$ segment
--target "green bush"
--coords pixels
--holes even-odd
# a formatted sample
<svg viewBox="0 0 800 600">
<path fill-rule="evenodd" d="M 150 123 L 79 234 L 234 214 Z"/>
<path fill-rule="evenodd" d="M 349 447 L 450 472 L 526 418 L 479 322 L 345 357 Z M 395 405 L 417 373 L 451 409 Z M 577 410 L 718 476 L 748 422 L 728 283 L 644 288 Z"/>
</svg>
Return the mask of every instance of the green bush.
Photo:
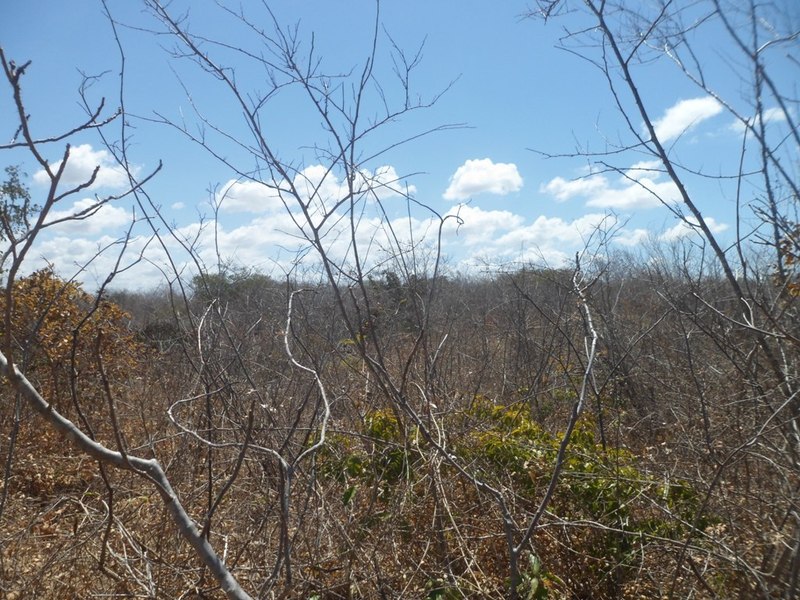
<svg viewBox="0 0 800 600">
<path fill-rule="evenodd" d="M 560 580 L 553 573 L 573 569 L 573 575 L 599 586 L 614 586 L 634 575 L 642 560 L 642 546 L 649 536 L 682 539 L 700 504 L 700 496 L 687 481 L 665 481 L 648 473 L 629 449 L 602 446 L 595 436 L 596 425 L 590 415 L 584 415 L 573 431 L 558 485 L 548 510 L 565 521 L 593 523 L 582 526 L 566 541 L 582 562 L 569 566 L 554 555 L 530 556 L 529 565 L 524 566 L 519 591 L 521 598 L 544 599 Z M 439 426 L 450 434 L 448 448 L 466 467 L 497 487 L 514 490 L 520 511 L 533 511 L 550 481 L 563 434 L 547 432 L 531 418 L 529 406 L 522 402 L 503 406 L 479 395 L 466 411 L 449 413 Z M 320 476 L 341 484 L 343 505 L 354 503 L 358 490 L 371 485 L 382 502 L 392 498 L 397 485 L 404 481 L 416 482 L 415 469 L 425 457 L 426 445 L 417 441 L 413 431 L 406 431 L 390 410 L 370 410 L 360 429 L 352 434 L 333 434 L 317 457 Z M 432 578 L 426 592 L 429 598 L 448 598 L 460 592 Z M 372 528 L 384 513 L 379 510 L 361 524 Z M 416 495 L 421 507 L 428 507 L 422 486 Z M 617 588 L 609 587 L 611 597 Z"/>
<path fill-rule="evenodd" d="M 565 458 L 558 486 L 550 506 L 551 512 L 568 521 L 589 521 L 608 528 L 597 527 L 586 534 L 578 551 L 592 557 L 595 568 L 617 570 L 635 566 L 640 559 L 639 546 L 647 535 L 681 539 L 699 504 L 699 494 L 685 481 L 665 482 L 647 473 L 629 449 L 605 447 L 596 440 L 594 422 L 590 415 L 584 415 L 573 431 Z M 458 456 L 478 469 L 483 478 L 494 478 L 496 485 L 507 484 L 510 477 L 519 496 L 528 499 L 530 509 L 535 506 L 550 481 L 563 433 L 548 433 L 531 419 L 528 406 L 522 403 L 503 406 L 478 396 L 467 413 L 468 432 L 457 448 Z M 543 588 L 533 584 L 534 578 L 527 584 L 531 594 L 543 594 Z M 609 579 L 606 573 L 596 572 L 597 580 Z"/>
</svg>

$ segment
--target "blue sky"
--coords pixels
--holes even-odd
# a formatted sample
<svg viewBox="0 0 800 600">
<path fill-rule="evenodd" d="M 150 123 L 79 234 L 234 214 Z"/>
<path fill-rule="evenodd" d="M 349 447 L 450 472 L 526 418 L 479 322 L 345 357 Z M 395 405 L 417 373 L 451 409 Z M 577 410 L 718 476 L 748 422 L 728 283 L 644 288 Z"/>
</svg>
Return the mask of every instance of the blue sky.
<svg viewBox="0 0 800 600">
<path fill-rule="evenodd" d="M 367 181 L 392 184 L 381 193 L 385 216 L 368 202 L 359 239 L 377 264 L 396 247 L 386 236 L 388 224 L 403 243 L 431 241 L 434 228 L 430 215 L 394 192 L 402 191 L 441 214 L 459 215 L 444 230 L 443 249 L 450 269 L 465 272 L 512 267 L 528 260 L 557 266 L 574 255 L 598 224 L 616 224 L 616 236 L 608 249 L 634 249 L 646 239 L 669 241 L 692 235 L 650 191 L 669 201 L 676 193 L 649 156 L 627 151 L 607 158 L 616 173 L 589 157 L 546 158 L 534 150 L 560 155 L 581 148 L 597 152 L 631 140 L 600 70 L 556 46 L 565 29 L 580 29 L 586 22 L 576 13 L 548 23 L 522 17 L 529 5 L 525 2 L 431 1 L 381 2 L 379 46 L 375 72 L 390 103 L 398 100 L 403 90 L 393 81 L 389 36 L 411 58 L 422 45 L 422 61 L 411 77 L 412 94 L 428 100 L 447 89 L 434 106 L 410 114 L 364 138 L 360 156 L 366 157 L 436 126 L 459 125 L 401 145 L 359 165 Z M 200 256 L 210 268 L 218 256 L 277 275 L 289 270 L 299 245 L 290 215 L 267 187 L 240 180 L 232 170 L 170 126 L 154 122 L 164 116 L 197 131 L 193 102 L 209 120 L 238 140 L 250 142 L 239 111 L 222 85 L 188 61 L 170 57 L 173 40 L 147 32 L 160 27 L 136 0 L 109 0 L 108 6 L 117 21 L 126 58 L 125 100 L 130 128 L 130 162 L 141 175 L 163 160 L 164 167 L 146 189 L 181 234 L 200 239 Z M 95 101 L 104 95 L 110 108 L 118 105 L 120 57 L 100 1 L 40 1 L 7 3 L 0 21 L 0 41 L 8 57 L 20 63 L 33 60 L 24 79 L 25 102 L 34 131 L 43 136 L 59 132 L 84 116 L 76 94 L 83 75 L 102 75 L 87 93 Z M 665 56 L 635 68 L 635 74 L 658 130 L 680 163 L 712 175 L 735 172 L 743 133 L 732 114 L 681 74 Z M 370 49 L 376 4 L 370 0 L 269 2 L 284 27 L 296 23 L 305 52 L 312 33 L 322 72 L 333 73 L 360 72 Z M 327 171 L 314 146 L 328 143 L 317 116 L 297 90 L 286 89 L 269 104 L 263 118 L 270 142 L 304 182 L 319 185 L 323 204 L 342 194 L 341 173 Z M 130 200 L 111 202 L 86 221 L 55 226 L 44 233 L 29 268 L 48 260 L 68 276 L 128 229 L 133 211 Z M 736 76 L 740 64 L 720 28 L 712 22 L 696 43 L 713 88 L 744 116 L 752 113 L 747 83 Z M 732 239 L 736 204 L 732 182 L 687 174 L 687 186 L 714 230 L 724 239 Z M 124 182 L 97 135 L 85 134 L 73 140 L 73 177 L 76 182 L 99 164 L 101 174 L 93 192 L 101 197 L 119 191 Z M 253 39 L 210 2 L 174 2 L 173 11 L 179 15 L 189 3 L 192 32 L 255 50 Z M 134 228 L 131 259 L 140 251 L 150 259 L 121 276 L 120 285 L 138 286 L 158 283 L 158 259 L 147 228 L 141 223 Z M 236 68 L 237 80 L 248 93 L 265 88 L 264 72 L 215 47 L 212 53 Z M 234 143 L 212 136 L 214 149 L 241 171 L 251 172 L 255 160 Z M 21 163 L 35 197 L 44 190 L 42 173 L 28 156 L 4 151 L 0 166 Z M 102 280 L 116 257 L 113 252 L 93 260 L 79 277 L 89 284 Z M 17 127 L 6 87 L 0 100 L 0 132 L 9 138 Z M 776 79 L 790 87 L 797 82 L 797 67 L 775 52 Z M 91 193 L 56 207 L 56 216 L 66 216 L 95 202 Z M 330 228 L 330 250 L 346 258 L 349 250 L 341 230 Z M 241 3 L 255 21 L 265 17 L 259 1 Z M 750 202 L 760 194 L 757 180 L 746 184 L 741 201 Z M 777 136 L 786 120 L 766 98 Z M 374 91 L 368 98 L 365 115 L 379 114 L 381 108 Z M 220 200 L 216 233 L 208 224 L 214 199 Z M 63 152 L 63 144 L 51 144 L 45 154 L 55 163 Z M 111 124 L 106 132 L 112 142 L 120 137 L 119 124 Z"/>
</svg>

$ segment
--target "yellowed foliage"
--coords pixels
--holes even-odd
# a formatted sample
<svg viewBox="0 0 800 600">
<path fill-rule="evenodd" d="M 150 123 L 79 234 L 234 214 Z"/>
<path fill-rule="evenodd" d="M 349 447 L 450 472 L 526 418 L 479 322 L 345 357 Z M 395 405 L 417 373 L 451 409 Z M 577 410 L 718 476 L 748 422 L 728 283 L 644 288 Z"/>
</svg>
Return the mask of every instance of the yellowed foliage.
<svg viewBox="0 0 800 600">
<path fill-rule="evenodd" d="M 69 392 L 71 386 L 76 383 L 81 391 L 96 397 L 99 390 L 100 373 L 98 355 L 102 358 L 102 365 L 110 382 L 115 386 L 119 379 L 125 379 L 145 357 L 146 350 L 129 328 L 129 315 L 115 304 L 102 299 L 98 301 L 77 283 L 59 278 L 49 267 L 15 281 L 12 294 L 11 332 L 13 347 L 20 351 L 13 359 L 40 387 L 43 394 L 57 398 Z M 5 312 L 5 300 L 0 297 L 0 309 Z"/>
</svg>

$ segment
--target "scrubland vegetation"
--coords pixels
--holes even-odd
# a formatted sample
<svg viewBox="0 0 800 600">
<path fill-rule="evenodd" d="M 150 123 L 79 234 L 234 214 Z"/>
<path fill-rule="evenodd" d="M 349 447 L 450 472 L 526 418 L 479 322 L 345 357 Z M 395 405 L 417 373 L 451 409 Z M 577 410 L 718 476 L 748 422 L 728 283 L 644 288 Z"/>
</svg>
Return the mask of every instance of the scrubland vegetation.
<svg viewBox="0 0 800 600">
<path fill-rule="evenodd" d="M 570 271 L 525 269 L 485 279 L 441 278 L 435 283 L 389 271 L 365 282 L 371 311 L 347 305 L 356 335 L 336 316 L 335 296 L 322 284 L 295 296 L 289 337 L 294 358 L 324 380 L 330 413 L 322 446 L 300 463 L 295 459 L 322 439 L 320 422 L 326 409 L 313 375 L 296 369 L 284 349 L 288 293 L 297 285 L 239 271 L 196 278 L 179 314 L 166 291 L 116 293 L 101 302 L 46 270 L 18 280 L 15 290 L 14 338 L 26 341 L 25 372 L 59 412 L 109 447 L 117 448 L 117 435 L 129 453 L 158 458 L 190 514 L 206 516 L 198 523 L 246 588 L 284 590 L 294 597 L 505 597 L 509 584 L 505 516 L 521 529 L 533 516 L 549 483 L 563 432 L 585 376 L 585 323 Z M 716 273 L 681 272 L 677 259 L 698 249 L 674 247 L 673 254 L 644 263 L 618 257 L 594 274 L 586 297 L 600 338 L 584 414 L 572 434 L 553 497 L 520 561 L 521 598 L 728 597 L 782 588 L 791 572 L 790 548 L 797 534 L 790 516 L 799 481 L 785 446 L 793 425 L 777 380 L 764 363 L 755 342 L 723 315 L 735 302 Z M 109 593 L 149 597 L 212 596 L 215 584 L 174 532 L 157 491 L 147 479 L 98 465 L 45 426 L 27 406 L 5 396 L 2 427 L 15 433 L 14 458 L 4 491 L 3 577 L 8 597 L 82 597 Z M 794 321 L 797 301 L 766 277 L 758 292 Z M 501 493 L 506 505 L 501 511 L 477 481 Z M 367 346 L 385 370 L 376 375 L 362 352 Z"/>
<path fill-rule="evenodd" d="M 799 141 L 792 110 L 785 110 L 789 133 L 778 141 L 765 134 L 763 112 L 742 122 L 743 141 L 756 147 L 759 169 L 734 173 L 756 191 L 748 233 L 724 248 L 708 226 L 656 131 L 629 69 L 644 39 L 623 35 L 632 22 L 649 18 L 648 38 L 680 39 L 684 50 L 693 28 L 674 29 L 681 11 L 665 8 L 647 16 L 604 3 L 580 3 L 596 25 L 583 33 L 600 41 L 612 90 L 644 129 L 631 126 L 631 148 L 656 160 L 681 194 L 672 210 L 697 233 L 671 245 L 654 241 L 634 255 L 613 252 L 613 231 L 597 231 L 572 263 L 554 267 L 525 264 L 469 276 L 446 268 L 436 240 L 409 245 L 391 232 L 382 264 L 369 263 L 353 224 L 350 253 L 343 258 L 330 253 L 328 220 L 357 221 L 368 200 L 380 209 L 378 193 L 360 183 L 354 148 L 379 122 L 362 123 L 350 100 L 339 101 L 294 59 L 299 43 L 276 25 L 273 51 L 283 59 L 272 90 L 301 86 L 325 123 L 331 165 L 351 187 L 333 209 L 285 189 L 315 269 L 280 280 L 222 260 L 210 268 L 187 242 L 192 269 L 165 271 L 164 285 L 154 290 L 116 290 L 112 273 L 100 290 L 88 290 L 51 267 L 31 273 L 23 267 L 54 206 L 90 187 L 62 182 L 69 145 L 58 168 L 47 163 L 42 148 L 119 121 L 97 109 L 81 127 L 44 139 L 30 134 L 22 92 L 26 63 L 14 64 L 0 51 L 5 78 L 19 108 L 20 130 L 5 150 L 26 150 L 52 183 L 43 198 L 32 198 L 18 170 L 10 169 L 2 193 L 3 269 L 0 420 L 0 598 L 525 598 L 796 598 L 800 571 L 800 405 L 797 376 L 800 343 L 796 155 L 790 166 L 782 153 Z M 275 179 L 291 182 L 297 169 L 280 161 L 257 125 L 266 99 L 252 101 L 160 2 L 147 7 L 185 53 L 229 88 L 254 137 L 253 153 Z M 128 169 L 132 198 L 156 245 L 175 233 L 145 192 L 149 178 Z M 787 105 L 797 101 L 773 87 L 759 49 L 743 53 L 756 76 L 757 91 Z M 127 133 L 122 122 L 119 145 L 108 144 L 120 164 L 127 167 Z M 541 2 L 544 16 L 556 19 L 559 2 Z M 711 1 L 709 21 L 732 15 Z M 385 121 L 415 109 L 406 99 Z M 758 24 L 761 9 L 754 6 L 744 16 Z M 359 93 L 373 83 L 354 77 Z M 703 86 L 694 66 L 680 65 Z M 120 197 L 97 198 L 97 208 Z"/>
</svg>

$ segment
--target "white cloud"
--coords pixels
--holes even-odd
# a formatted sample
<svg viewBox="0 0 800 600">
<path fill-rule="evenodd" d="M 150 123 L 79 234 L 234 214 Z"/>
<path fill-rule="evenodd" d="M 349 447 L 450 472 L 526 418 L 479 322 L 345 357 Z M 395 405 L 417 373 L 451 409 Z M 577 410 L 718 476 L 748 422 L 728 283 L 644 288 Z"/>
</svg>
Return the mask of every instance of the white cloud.
<svg viewBox="0 0 800 600">
<path fill-rule="evenodd" d="M 663 116 L 653 123 L 656 134 L 662 143 L 675 139 L 704 121 L 722 112 L 723 107 L 717 100 L 710 96 L 682 100 L 666 110 Z"/>
<path fill-rule="evenodd" d="M 415 195 L 417 191 L 415 186 L 408 184 L 397 174 L 396 169 L 392 166 L 385 165 L 377 168 L 374 173 L 367 170 L 363 170 L 359 171 L 359 182 L 356 186 L 357 193 L 363 193 L 368 191 L 374 199 L 382 200 L 394 197 L 411 197 Z"/>
<path fill-rule="evenodd" d="M 786 113 L 779 107 L 772 107 L 763 111 L 762 116 L 763 121 L 767 124 L 774 123 L 786 122 L 788 118 Z M 738 133 L 743 132 L 746 128 L 745 123 L 739 120 L 738 120 L 730 124 L 730 129 Z M 753 124 L 756 122 L 754 117 L 748 119 L 748 124 Z M 790 115 L 792 112 L 790 109 Z"/>
<path fill-rule="evenodd" d="M 617 233 L 613 241 L 623 246 L 630 247 L 638 246 L 650 237 L 650 232 L 646 229 L 637 228 L 633 230 L 623 230 Z"/>
<path fill-rule="evenodd" d="M 98 202 L 91 197 L 76 201 L 69 209 L 52 211 L 48 214 L 47 223 L 63 219 L 70 219 L 52 226 L 52 230 L 64 234 L 69 233 L 85 235 L 91 235 L 112 229 L 116 230 L 131 223 L 132 214 L 124 208 L 105 203 L 97 207 Z M 91 215 L 84 218 L 75 218 L 75 216 L 84 213 Z"/>
<path fill-rule="evenodd" d="M 497 265 L 521 261 L 542 261 L 554 266 L 568 262 L 598 228 L 608 228 L 614 219 L 605 214 L 595 213 L 568 220 L 557 217 L 540 216 L 531 222 L 511 211 L 485 210 L 470 204 L 452 208 L 447 214 L 442 239 L 444 254 L 453 258 L 451 264 L 470 270 L 489 264 Z M 296 228 L 285 211 L 270 215 L 259 216 L 246 224 L 231 228 L 217 227 L 216 243 L 222 257 L 253 266 L 279 264 L 288 269 L 300 248 L 307 247 L 307 243 L 298 237 Z M 418 258 L 421 254 L 421 249 L 435 243 L 439 223 L 435 217 L 399 217 L 388 222 L 379 216 L 365 216 L 356 222 L 355 240 L 359 248 L 359 258 L 366 269 L 375 268 L 414 248 Z M 330 218 L 324 243 L 328 257 L 344 266 L 354 258 L 349 219 Z M 209 227 L 200 236 L 200 253 L 210 265 L 217 259 Z M 318 256 L 313 252 L 301 263 L 307 267 L 318 263 Z M 194 227 L 186 230 L 186 235 L 194 236 L 198 230 Z"/>
<path fill-rule="evenodd" d="M 244 181 L 230 180 L 219 189 L 216 195 L 216 201 L 222 210 L 229 212 L 248 212 L 257 213 L 268 212 L 282 207 L 280 197 L 276 189 L 260 182 L 248 180 Z"/>
<path fill-rule="evenodd" d="M 293 179 L 293 183 L 298 193 L 305 202 L 319 203 L 328 209 L 341 200 L 347 198 L 351 190 L 347 183 L 323 165 L 312 165 L 299 172 Z M 361 169 L 355 174 L 352 186 L 352 192 L 358 198 L 363 198 L 368 201 L 416 195 L 416 187 L 405 183 L 393 166 L 385 165 L 376 168 L 374 172 L 367 169 Z"/>
<path fill-rule="evenodd" d="M 763 119 L 768 122 L 778 122 L 787 120 L 787 115 L 782 108 L 778 107 L 773 107 L 765 110 L 763 114 Z M 790 114 L 791 113 L 791 109 L 789 109 Z"/>
<path fill-rule="evenodd" d="M 38 241 L 25 266 L 27 273 L 51 263 L 63 278 L 75 278 L 86 285 L 88 291 L 96 289 L 117 266 L 118 253 L 120 248 L 117 237 L 106 235 L 93 238 L 78 237 L 70 233 Z M 132 269 L 121 272 L 113 281 L 113 285 L 133 289 L 145 289 L 154 287 L 164 282 L 163 274 L 156 265 L 161 264 L 167 273 L 170 267 L 165 264 L 160 246 L 156 244 L 148 244 L 149 236 L 134 236 L 128 243 L 127 252 L 120 265 L 123 269 L 138 259 L 140 253 L 144 253 L 148 260 L 139 262 Z M 181 264 L 177 251 L 173 257 L 176 263 Z"/>
<path fill-rule="evenodd" d="M 318 206 L 320 211 L 326 212 L 328 207 L 342 199 L 346 193 L 346 188 L 338 178 L 329 168 L 322 165 L 312 165 L 299 172 L 293 179 L 293 185 L 303 200 Z"/>
<path fill-rule="evenodd" d="M 638 181 L 643 178 L 647 178 L 653 180 L 658 178 L 664 172 L 663 164 L 661 161 L 656 159 L 657 160 L 641 161 L 634 164 L 625 171 L 625 177 L 629 179 Z"/>
<path fill-rule="evenodd" d="M 576 196 L 586 196 L 605 189 L 609 186 L 607 178 L 601 175 L 592 175 L 594 176 L 580 178 L 571 180 L 567 180 L 561 177 L 556 177 L 546 184 L 540 186 L 540 191 L 554 195 L 557 200 L 562 202 Z"/>
<path fill-rule="evenodd" d="M 311 204 L 317 214 L 325 214 L 340 201 L 348 197 L 350 190 L 347 184 L 325 166 L 317 164 L 309 166 L 298 172 L 293 178 L 291 187 L 286 181 L 279 183 L 248 180 L 243 181 L 231 180 L 222 186 L 216 197 L 223 210 L 230 212 L 245 212 L 262 213 L 285 209 L 283 199 L 287 202 L 290 210 L 296 209 L 296 199 L 292 197 L 292 186 L 302 202 Z M 393 166 L 379 166 L 374 172 L 364 169 L 358 171 L 353 183 L 353 191 L 358 199 L 362 198 L 367 201 L 388 199 L 394 197 L 413 196 L 416 192 L 416 187 L 405 183 Z"/>
<path fill-rule="evenodd" d="M 493 268 L 526 262 L 556 266 L 568 265 L 598 229 L 606 230 L 617 221 L 600 210 L 572 219 L 542 215 L 532 219 L 508 210 L 485 210 L 473 204 L 450 207 L 442 233 L 443 252 L 452 266 L 473 272 L 487 266 Z M 283 206 L 276 189 L 256 182 L 231 180 L 221 187 L 218 199 L 223 197 L 219 223 L 202 222 L 184 223 L 175 233 L 191 241 L 196 256 L 210 269 L 221 259 L 271 272 L 299 268 L 297 272 L 316 273 L 320 261 L 316 252 L 302 253 L 310 247 L 292 218 L 300 213 L 290 203 L 291 213 Z M 374 206 L 374 198 L 402 197 L 405 192 L 394 168 L 386 166 L 357 174 L 353 187 L 361 196 L 363 211 L 357 213 L 354 240 L 344 208 L 338 209 L 325 221 L 323 243 L 328 256 L 347 271 L 354 259 L 354 241 L 365 269 L 378 268 L 413 250 L 415 261 L 438 241 L 439 221 L 434 215 L 404 217 L 402 211 L 387 210 L 384 214 Z M 97 258 L 98 249 L 117 240 L 132 217 L 120 207 L 107 205 L 83 225 L 39 242 L 36 256 L 42 256 L 66 270 L 91 260 L 93 266 L 78 277 L 88 282 L 102 281 L 116 259 L 116 246 Z M 638 186 L 623 177 L 616 181 L 595 173 L 578 185 L 558 178 L 542 189 L 563 197 L 582 196 L 589 202 L 613 203 L 610 199 L 636 195 Z M 313 165 L 296 174 L 293 182 L 303 200 L 331 212 L 334 202 L 347 197 L 348 184 L 318 165 Z M 143 247 L 150 234 L 144 224 L 128 250 L 132 262 L 143 250 L 146 260 L 123 276 L 119 283 L 133 287 L 152 286 L 159 282 L 158 265 L 166 272 L 171 270 L 158 244 Z M 190 276 L 194 268 L 182 247 L 169 236 L 164 236 L 174 263 Z M 632 245 L 645 237 L 646 231 L 637 230 L 621 235 L 619 244 Z M 633 177 L 650 173 L 648 163 L 636 163 L 627 174 Z M 63 211 L 65 216 L 92 205 L 88 198 Z M 664 185 L 641 176 L 641 180 L 651 185 Z M 245 213 L 244 219 L 230 213 Z M 281 189 L 290 187 L 284 181 Z"/>
<path fill-rule="evenodd" d="M 490 159 L 480 159 L 468 160 L 457 169 L 451 178 L 449 186 L 442 196 L 447 200 L 464 200 L 472 196 L 484 193 L 503 195 L 518 191 L 523 187 L 523 181 L 514 163 L 495 163 Z"/>
<path fill-rule="evenodd" d="M 462 206 L 449 210 L 448 215 L 458 214 L 464 223 L 458 225 L 455 219 L 448 220 L 444 232 L 443 241 L 445 253 L 452 257 L 458 267 L 468 272 L 523 262 L 560 266 L 571 261 L 576 251 L 582 250 L 593 233 L 599 229 L 606 230 L 616 222 L 615 218 L 606 214 L 592 213 L 570 220 L 542 215 L 527 223 L 524 217 L 507 211 L 483 210 L 478 206 Z"/>
<path fill-rule="evenodd" d="M 664 203 L 670 204 L 680 201 L 679 191 L 671 181 L 655 181 L 661 174 L 654 169 L 657 163 L 648 161 L 634 164 L 619 181 L 617 185 L 612 184 L 607 176 L 598 174 L 585 178 L 567 180 L 561 177 L 556 177 L 540 187 L 541 192 L 553 194 L 558 201 L 564 201 L 576 197 L 582 197 L 586 199 L 585 205 L 589 207 L 627 211 L 657 207 Z"/>
<path fill-rule="evenodd" d="M 268 216 L 259 217 L 241 226 L 229 228 L 219 227 L 213 234 L 217 238 L 212 241 L 212 231 L 206 231 L 201 239 L 201 244 L 204 260 L 211 265 L 216 261 L 216 253 L 217 247 L 224 260 L 233 260 L 245 265 L 254 266 L 266 264 L 278 254 L 278 250 L 282 249 L 293 254 L 306 244 L 293 234 L 294 226 L 288 213 L 284 212 Z"/>
<path fill-rule="evenodd" d="M 674 241 L 687 236 L 693 233 L 702 234 L 697 221 L 694 217 L 687 217 L 687 219 L 679 222 L 674 226 L 665 231 L 660 237 L 663 241 Z M 728 229 L 729 225 L 717 222 L 713 217 L 705 217 L 704 220 L 712 233 L 720 233 Z"/>
<path fill-rule="evenodd" d="M 590 213 L 571 220 L 541 215 L 528 225 L 514 228 L 493 240 L 484 250 L 484 255 L 489 257 L 494 263 L 533 263 L 556 267 L 567 265 L 572 261 L 576 251 L 581 251 L 595 232 L 599 230 L 606 230 L 617 221 L 606 214 Z M 471 261 L 472 265 L 480 264 L 481 257 L 480 253 L 474 253 Z"/>
<path fill-rule="evenodd" d="M 460 205 L 451 209 L 446 216 L 454 218 L 447 219 L 446 228 L 447 233 L 454 233 L 465 246 L 490 243 L 498 232 L 510 230 L 523 225 L 524 219 L 520 216 L 507 211 L 492 210 L 486 211 L 476 206 Z"/>
<path fill-rule="evenodd" d="M 556 217 L 539 216 L 530 225 L 516 228 L 496 240 L 495 245 L 512 249 L 522 246 L 533 246 L 537 247 L 550 246 L 562 248 L 569 246 L 582 245 L 595 230 L 608 225 L 609 216 L 605 214 L 590 213 L 569 221 Z"/>
<path fill-rule="evenodd" d="M 445 215 L 442 240 L 444 254 L 451 258 L 450 264 L 472 272 L 488 265 L 496 266 L 522 262 L 535 262 L 558 266 L 568 263 L 598 229 L 606 230 L 616 222 L 615 217 L 600 213 L 591 213 L 572 220 L 541 215 L 532 221 L 510 211 L 486 210 L 474 205 L 460 205 L 450 209 Z M 216 244 L 224 260 L 230 259 L 247 265 L 290 268 L 298 250 L 307 246 L 285 210 L 269 215 L 258 216 L 246 224 L 234 228 L 217 227 Z M 366 269 L 375 268 L 414 248 L 417 258 L 422 254 L 421 250 L 435 243 L 439 224 L 435 217 L 398 217 L 388 221 L 374 214 L 364 216 L 356 221 L 355 241 L 359 249 L 359 258 Z M 344 213 L 337 212 L 328 222 L 324 242 L 329 258 L 342 265 L 346 265 L 353 260 L 353 244 L 349 219 L 340 218 Z M 199 237 L 202 257 L 211 265 L 216 259 L 215 248 L 211 235 L 213 229 L 209 228 Z M 314 252 L 303 259 L 304 268 L 311 268 L 320 260 Z M 196 235 L 197 227 L 185 232 L 190 236 Z"/>
<path fill-rule="evenodd" d="M 450 265 L 469 272 L 531 262 L 556 267 L 571 263 L 576 251 L 582 250 L 595 231 L 614 228 L 615 218 L 606 214 L 593 213 L 570 219 L 541 215 L 532 220 L 510 211 L 482 209 L 473 205 L 462 205 L 449 210 L 442 233 L 443 250 Z M 309 244 L 299 233 L 289 211 L 279 211 L 253 215 L 244 223 L 219 222 L 215 225 L 198 221 L 186 224 L 176 230 L 177 235 L 192 241 L 193 252 L 207 268 L 213 268 L 219 259 L 271 272 L 292 270 L 299 263 L 299 272 L 316 273 L 320 257 L 314 252 L 302 254 Z M 439 221 L 432 215 L 417 217 L 399 216 L 388 221 L 373 211 L 356 221 L 355 239 L 362 264 L 366 270 L 382 266 L 413 250 L 417 259 L 436 243 Z M 98 257 L 98 250 L 113 243 L 119 238 L 95 233 L 97 229 L 91 226 L 81 232 L 72 232 L 40 241 L 34 254 L 48 259 L 69 276 L 69 270 L 91 261 L 91 267 L 78 276 L 91 285 L 103 280 L 114 265 L 117 245 Z M 136 288 L 157 285 L 161 280 L 158 267 L 167 273 L 172 272 L 160 245 L 152 243 L 144 249 L 149 235 L 145 227 L 141 235 L 133 237 L 126 259 L 133 262 L 141 251 L 147 260 L 122 275 L 117 284 Z M 327 233 L 323 241 L 328 256 L 347 271 L 354 257 L 350 222 L 340 210 L 326 223 Z M 170 236 L 164 236 L 172 262 L 189 277 L 195 270 L 183 247 Z M 645 232 L 637 230 L 621 239 L 621 243 L 630 245 L 645 236 Z"/>
<path fill-rule="evenodd" d="M 673 204 L 680 200 L 679 191 L 672 181 L 657 182 L 645 177 L 642 177 L 635 182 L 626 181 L 627 185 L 615 188 L 607 187 L 588 199 L 585 205 L 592 207 L 631 211 L 635 209 L 654 208 L 662 205 L 662 203 Z"/>
<path fill-rule="evenodd" d="M 186 206 L 184 202 L 178 201 L 179 202 L 175 202 L 170 205 L 170 208 L 174 210 L 180 210 L 184 208 Z"/>
<path fill-rule="evenodd" d="M 70 154 L 61 181 L 63 186 L 78 186 L 89 181 L 95 169 L 99 167 L 95 181 L 91 188 L 124 189 L 129 183 L 127 173 L 116 162 L 108 151 L 102 150 L 95 151 L 89 143 L 71 147 Z M 45 170 L 41 169 L 32 176 L 35 183 L 44 185 L 49 184 L 50 180 Z M 62 161 L 60 160 L 51 165 L 51 171 L 56 172 L 60 168 Z M 139 168 L 133 168 L 134 175 Z"/>
</svg>

